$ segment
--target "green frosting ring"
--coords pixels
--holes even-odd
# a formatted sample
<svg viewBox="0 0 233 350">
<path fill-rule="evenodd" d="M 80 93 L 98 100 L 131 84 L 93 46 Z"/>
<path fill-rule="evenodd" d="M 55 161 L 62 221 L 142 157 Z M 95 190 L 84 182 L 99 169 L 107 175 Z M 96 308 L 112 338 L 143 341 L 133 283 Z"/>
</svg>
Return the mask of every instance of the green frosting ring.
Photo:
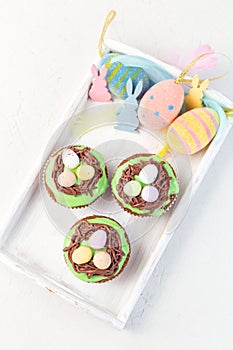
<svg viewBox="0 0 233 350">
<path fill-rule="evenodd" d="M 52 173 L 54 168 L 54 164 L 57 157 L 60 154 L 65 150 L 63 148 L 50 158 L 45 172 L 45 182 L 48 187 L 53 194 L 56 201 L 63 206 L 71 208 L 76 207 L 82 207 L 88 205 L 96 200 L 100 196 L 105 192 L 108 187 L 108 181 L 104 159 L 100 153 L 92 149 L 88 151 L 99 161 L 103 174 L 101 178 L 99 179 L 97 183 L 93 189 L 93 195 L 87 194 L 83 194 L 75 196 L 68 194 L 66 194 L 58 190 L 54 181 L 52 177 Z M 68 169 L 74 173 L 80 165 L 85 163 L 81 161 L 77 167 L 73 169 Z M 85 146 L 73 145 L 79 150 L 85 149 Z M 76 184 L 79 185 L 79 181 L 80 180 L 76 179 Z M 63 169 L 67 169 L 66 167 Z"/>
<path fill-rule="evenodd" d="M 122 246 L 121 247 L 124 254 L 118 266 L 118 270 L 112 275 L 115 277 L 119 274 L 122 268 L 125 263 L 130 252 L 130 248 L 128 240 L 127 240 L 125 231 L 121 225 L 114 220 L 106 217 L 100 217 L 102 216 L 96 217 L 89 217 L 91 218 L 82 219 L 91 224 L 104 224 L 110 226 L 115 229 L 118 233 L 120 237 Z M 110 280 L 113 276 L 99 276 L 95 275 L 89 278 L 87 276 L 85 273 L 79 273 L 74 270 L 71 262 L 68 257 L 68 252 L 64 252 L 65 261 L 72 272 L 76 277 L 85 282 L 98 282 L 106 280 Z M 64 241 L 64 248 L 70 246 L 71 238 L 75 232 L 76 227 L 76 223 L 70 230 L 67 234 Z M 91 248 L 93 252 L 93 255 L 98 251 L 107 249 L 94 250 L 96 249 Z M 86 241 L 82 241 L 79 245 L 87 245 Z"/>
<path fill-rule="evenodd" d="M 119 195 L 116 187 L 122 175 L 123 170 L 129 165 L 134 165 L 143 161 L 149 161 L 151 158 L 157 162 L 165 162 L 163 165 L 171 179 L 170 181 L 170 185 L 168 193 L 168 197 L 173 194 L 176 195 L 179 193 L 179 185 L 177 179 L 171 166 L 162 158 L 156 155 L 150 155 L 146 156 L 140 155 L 139 156 L 128 160 L 128 161 L 118 167 L 113 178 L 111 183 L 112 191 L 115 197 L 120 203 L 123 207 L 138 215 L 160 216 L 165 212 L 164 207 L 170 204 L 170 198 L 165 202 L 164 202 L 162 206 L 156 209 L 155 209 L 153 213 L 146 209 L 141 209 L 133 207 L 128 203 L 125 203 L 123 199 Z M 137 176 L 134 177 L 137 179 Z M 142 186 L 143 188 L 143 183 Z"/>
</svg>

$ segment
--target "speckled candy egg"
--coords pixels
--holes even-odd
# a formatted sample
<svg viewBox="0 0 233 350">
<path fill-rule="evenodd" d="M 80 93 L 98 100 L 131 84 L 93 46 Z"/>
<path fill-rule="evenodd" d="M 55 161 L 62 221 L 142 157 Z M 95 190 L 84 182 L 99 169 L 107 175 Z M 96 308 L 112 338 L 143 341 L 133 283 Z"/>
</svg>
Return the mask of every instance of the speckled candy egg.
<svg viewBox="0 0 233 350">
<path fill-rule="evenodd" d="M 78 156 L 73 150 L 69 149 L 65 149 L 62 154 L 62 159 L 63 163 L 67 168 L 72 169 L 78 166 L 79 162 L 80 161 Z"/>
<path fill-rule="evenodd" d="M 173 80 L 168 79 L 160 82 L 152 86 L 145 94 L 141 100 L 138 111 L 138 117 L 141 123 L 145 127 L 150 130 L 156 130 L 161 129 L 172 123 L 172 122 L 178 115 L 182 107 L 184 100 L 184 90 L 181 84 L 178 84 Z"/>
<path fill-rule="evenodd" d="M 205 147 L 212 140 L 216 133 L 218 129 L 219 125 L 219 117 L 216 111 L 210 108 L 196 108 L 185 113 L 180 116 L 172 123 L 168 129 L 167 136 L 167 140 L 170 147 L 175 151 L 179 153 L 188 154 L 193 154 L 199 151 Z"/>
</svg>

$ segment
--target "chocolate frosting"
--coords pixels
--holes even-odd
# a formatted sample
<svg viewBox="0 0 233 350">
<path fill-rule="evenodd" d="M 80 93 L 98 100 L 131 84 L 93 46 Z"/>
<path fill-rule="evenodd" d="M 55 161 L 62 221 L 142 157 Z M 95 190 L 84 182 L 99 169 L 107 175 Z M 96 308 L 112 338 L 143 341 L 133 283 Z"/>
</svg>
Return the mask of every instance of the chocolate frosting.
<svg viewBox="0 0 233 350">
<path fill-rule="evenodd" d="M 122 172 L 122 175 L 116 187 L 116 189 L 119 195 L 124 201 L 126 204 L 130 204 L 133 208 L 137 208 L 140 210 L 148 210 L 151 214 L 155 210 L 160 207 L 170 198 L 171 203 L 176 196 L 171 194 L 168 198 L 168 193 L 170 185 L 171 178 L 168 173 L 164 167 L 165 161 L 160 162 L 156 162 L 152 157 L 149 161 L 140 161 L 139 163 L 132 165 L 129 164 Z M 131 197 L 125 194 L 124 189 L 125 184 L 134 179 L 134 175 L 139 175 L 140 171 L 148 164 L 153 164 L 157 167 L 158 171 L 158 175 L 154 182 L 149 185 L 156 187 L 159 191 L 159 195 L 158 199 L 154 202 L 146 202 L 140 195 L 135 197 Z M 166 209 L 170 204 L 169 204 L 163 209 Z"/>
<path fill-rule="evenodd" d="M 123 256 L 125 255 L 121 248 L 121 240 L 119 235 L 117 231 L 113 228 L 105 224 L 94 223 L 88 223 L 85 219 L 78 222 L 76 227 L 75 232 L 71 238 L 70 245 L 64 248 L 63 252 L 68 252 L 68 258 L 70 261 L 74 270 L 78 273 L 86 273 L 87 277 L 90 278 L 95 275 L 104 276 L 108 277 L 113 275 L 118 269 L 120 261 L 121 261 Z M 111 257 L 111 265 L 106 269 L 98 269 L 94 264 L 92 260 L 90 262 L 83 264 L 77 264 L 73 262 L 72 257 L 74 250 L 78 248 L 80 244 L 83 240 L 88 240 L 97 229 L 101 229 L 105 231 L 107 235 L 107 240 L 105 245 L 106 251 Z"/>
<path fill-rule="evenodd" d="M 62 154 L 59 154 L 56 159 L 54 165 L 54 169 L 52 173 L 52 177 L 55 183 L 57 190 L 66 194 L 76 196 L 83 194 L 88 194 L 93 195 L 93 191 L 96 187 L 95 186 L 103 174 L 99 161 L 89 152 L 90 148 L 86 147 L 82 150 L 78 150 L 74 145 L 68 148 L 76 153 L 81 161 L 82 162 L 92 166 L 95 170 L 95 174 L 93 178 L 89 180 L 82 181 L 80 185 L 74 184 L 73 186 L 66 188 L 62 186 L 58 183 L 58 176 L 62 173 L 64 169 L 64 165 L 62 159 Z"/>
</svg>

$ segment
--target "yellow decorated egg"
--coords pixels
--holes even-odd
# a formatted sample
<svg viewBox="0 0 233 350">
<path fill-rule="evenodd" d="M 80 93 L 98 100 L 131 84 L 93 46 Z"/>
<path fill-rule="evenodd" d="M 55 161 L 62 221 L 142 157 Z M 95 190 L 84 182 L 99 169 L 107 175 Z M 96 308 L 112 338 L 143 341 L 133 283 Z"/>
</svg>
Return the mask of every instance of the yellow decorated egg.
<svg viewBox="0 0 233 350">
<path fill-rule="evenodd" d="M 193 154 L 199 151 L 209 144 L 214 137 L 217 132 L 219 125 L 219 117 L 216 111 L 210 108 L 195 108 L 185 113 L 180 116 L 169 126 L 167 134 L 167 140 L 170 147 L 175 151 L 179 153 L 188 154 Z"/>
</svg>

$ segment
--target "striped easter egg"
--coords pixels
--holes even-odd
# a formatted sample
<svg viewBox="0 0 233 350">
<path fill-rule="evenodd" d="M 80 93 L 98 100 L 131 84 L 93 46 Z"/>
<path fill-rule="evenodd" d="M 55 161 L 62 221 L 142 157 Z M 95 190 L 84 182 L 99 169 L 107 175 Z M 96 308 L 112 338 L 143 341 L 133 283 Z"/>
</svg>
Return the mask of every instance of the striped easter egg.
<svg viewBox="0 0 233 350">
<path fill-rule="evenodd" d="M 133 90 L 141 79 L 143 83 L 142 93 L 141 91 L 141 96 L 147 91 L 150 86 L 150 80 L 148 76 L 142 68 L 131 66 L 133 67 L 123 65 L 121 62 L 111 62 L 113 58 L 117 56 L 117 54 L 110 54 L 105 56 L 103 60 L 101 61 L 101 65 L 105 64 L 108 70 L 105 78 L 107 82 L 109 91 L 116 97 L 122 99 L 126 99 L 128 96 L 126 90 L 126 84 L 129 78 L 131 78 L 133 85 Z"/>
<path fill-rule="evenodd" d="M 179 153 L 188 154 L 193 154 L 199 151 L 209 144 L 214 137 L 217 132 L 219 125 L 219 117 L 216 111 L 210 108 L 195 108 L 183 114 L 176 119 L 169 127 L 167 133 L 167 140 L 170 147 L 175 151 Z"/>
</svg>

